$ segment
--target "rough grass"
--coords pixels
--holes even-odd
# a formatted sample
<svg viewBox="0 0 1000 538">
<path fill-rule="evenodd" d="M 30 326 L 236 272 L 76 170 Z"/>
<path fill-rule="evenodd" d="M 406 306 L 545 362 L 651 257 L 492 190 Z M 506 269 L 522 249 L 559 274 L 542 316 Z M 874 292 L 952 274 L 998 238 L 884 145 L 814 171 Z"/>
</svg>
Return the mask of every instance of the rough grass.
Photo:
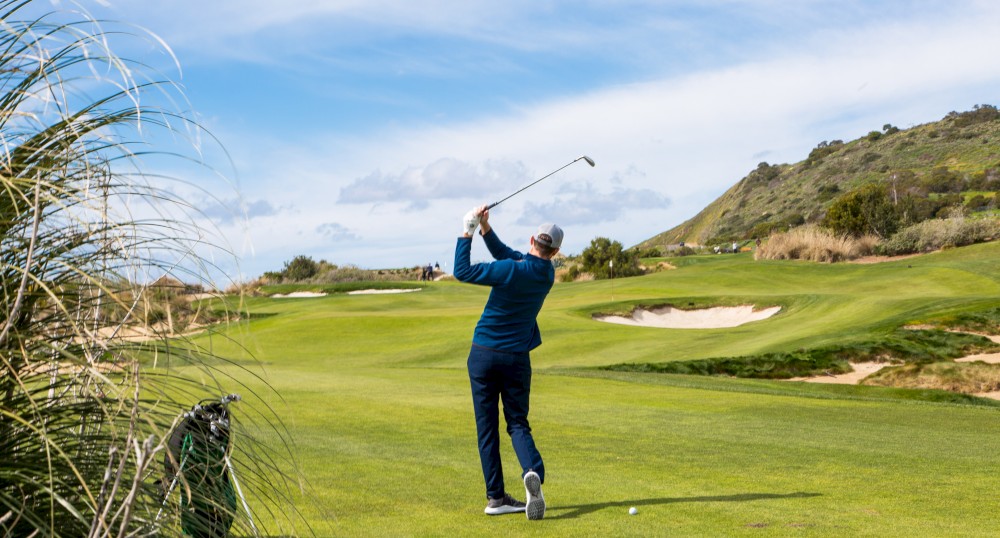
<svg viewBox="0 0 1000 538">
<path fill-rule="evenodd" d="M 958 363 L 954 362 L 936 362 L 912 364 L 886 368 L 874 373 L 862 382 L 866 385 L 899 387 L 897 388 L 938 389 L 967 394 L 978 394 L 1000 390 L 1000 365 L 981 362 Z"/>
<path fill-rule="evenodd" d="M 722 375 L 738 377 L 773 379 L 786 379 L 805 376 L 839 374 L 852 372 L 851 362 L 886 361 L 922 362 L 946 360 L 973 354 L 1000 350 L 1000 344 L 996 344 L 984 337 L 936 330 L 898 330 L 882 338 L 875 340 L 845 345 L 828 346 L 789 352 L 767 353 L 752 356 L 728 357 L 658 363 L 631 363 L 611 365 L 603 368 L 607 370 L 700 375 Z M 936 388 L 950 390 L 943 386 L 925 385 L 918 388 Z M 889 382 L 882 386 L 892 386 Z"/>
<path fill-rule="evenodd" d="M 951 248 L 989 241 L 1000 236 L 1000 219 L 986 217 L 977 219 L 958 218 L 936 219 L 924 221 L 900 230 L 888 240 L 876 248 L 879 254 L 896 255 L 931 251 L 943 248 Z"/>
<path fill-rule="evenodd" d="M 856 238 L 837 236 L 825 229 L 817 226 L 809 225 L 772 235 L 755 253 L 755 258 L 775 260 L 790 259 L 799 259 L 817 262 L 835 262 L 854 259 L 871 254 L 879 240 L 873 236 L 867 236 Z"/>
<path fill-rule="evenodd" d="M 412 281 L 390 281 L 380 280 L 378 281 L 350 281 L 331 283 L 303 283 L 273 284 L 261 286 L 258 290 L 258 294 L 266 295 L 283 294 L 298 292 L 311 292 L 332 294 L 371 289 L 381 290 L 388 289 L 421 289 L 421 283 Z"/>
</svg>

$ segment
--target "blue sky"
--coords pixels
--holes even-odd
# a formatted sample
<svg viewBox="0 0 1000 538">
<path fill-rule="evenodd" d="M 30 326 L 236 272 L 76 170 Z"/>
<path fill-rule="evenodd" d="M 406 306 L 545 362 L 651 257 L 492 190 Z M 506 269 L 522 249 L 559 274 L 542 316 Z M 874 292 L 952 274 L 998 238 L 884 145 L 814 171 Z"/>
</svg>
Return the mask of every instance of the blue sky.
<svg viewBox="0 0 1000 538">
<path fill-rule="evenodd" d="M 1000 5 L 992 1 L 788 1 L 766 0 L 585 1 L 207 0 L 107 0 L 81 3 L 92 15 L 145 27 L 167 43 L 181 65 L 178 73 L 169 55 L 140 43 L 124 43 L 118 54 L 140 59 L 180 82 L 198 119 L 220 140 L 234 163 L 220 166 L 236 187 L 219 186 L 214 196 L 244 211 L 241 220 L 206 200 L 203 207 L 240 258 L 239 271 L 222 262 L 232 279 L 251 279 L 299 254 L 367 268 L 402 267 L 437 262 L 449 270 L 462 216 L 470 207 L 499 199 L 584 154 L 598 162 L 594 169 L 579 162 L 494 209 L 491 222 L 510 246 L 523 249 L 537 224 L 552 220 L 566 229 L 563 251 L 576 255 L 599 235 L 633 245 L 689 219 L 761 162 L 779 163 L 801 161 L 819 141 L 856 138 L 889 123 L 905 129 L 981 103 L 999 104 Z M 477 243 L 473 259 L 487 259 L 488 253 Z"/>
</svg>

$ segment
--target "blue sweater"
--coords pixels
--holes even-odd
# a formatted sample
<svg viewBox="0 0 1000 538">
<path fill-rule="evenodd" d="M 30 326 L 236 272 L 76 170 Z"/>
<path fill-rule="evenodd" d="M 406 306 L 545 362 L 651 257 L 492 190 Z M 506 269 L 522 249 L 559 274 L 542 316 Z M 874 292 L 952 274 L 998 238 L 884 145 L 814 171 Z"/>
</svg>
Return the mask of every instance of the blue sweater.
<svg viewBox="0 0 1000 538">
<path fill-rule="evenodd" d="M 554 270 L 550 261 L 528 254 L 521 253 L 507 247 L 491 229 L 483 238 L 491 254 L 497 261 L 472 265 L 470 261 L 472 238 L 459 237 L 455 252 L 454 275 L 460 281 L 493 287 L 475 331 L 472 343 L 497 350 L 517 352 L 527 352 L 542 344 L 536 317 L 554 281 Z"/>
</svg>

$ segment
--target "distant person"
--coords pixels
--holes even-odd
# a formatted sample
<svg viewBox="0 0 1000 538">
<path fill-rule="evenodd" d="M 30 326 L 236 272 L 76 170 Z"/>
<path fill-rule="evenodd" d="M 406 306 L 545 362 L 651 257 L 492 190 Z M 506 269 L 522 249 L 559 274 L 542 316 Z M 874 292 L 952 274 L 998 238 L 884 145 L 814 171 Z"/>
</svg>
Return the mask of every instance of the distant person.
<svg viewBox="0 0 1000 538">
<path fill-rule="evenodd" d="M 762 243 L 761 239 L 758 236 L 755 241 L 756 247 L 759 251 L 759 249 Z"/>
<path fill-rule="evenodd" d="M 491 293 L 476 327 L 467 363 L 477 428 L 478 443 L 487 499 L 485 513 L 491 515 L 524 512 L 530 521 L 544 518 L 545 503 L 541 488 L 545 477 L 543 461 L 536 447 L 528 421 L 529 401 L 532 371 L 529 352 L 542 343 L 536 318 L 554 282 L 554 270 L 551 261 L 561 246 L 563 231 L 555 224 L 543 224 L 530 239 L 530 251 L 526 254 L 516 251 L 503 244 L 488 222 L 489 212 L 485 205 L 468 212 L 463 221 L 464 233 L 457 241 L 453 275 L 460 281 L 492 287 Z M 499 408 L 501 402 L 509 436 L 521 467 L 527 499 L 523 504 L 506 492 L 500 454 Z M 495 262 L 470 264 L 472 235 L 481 226 L 481 235 Z"/>
<path fill-rule="evenodd" d="M 739 252 L 739 248 L 737 242 L 734 241 L 732 244 L 732 251 L 733 253 L 737 253 Z"/>
</svg>

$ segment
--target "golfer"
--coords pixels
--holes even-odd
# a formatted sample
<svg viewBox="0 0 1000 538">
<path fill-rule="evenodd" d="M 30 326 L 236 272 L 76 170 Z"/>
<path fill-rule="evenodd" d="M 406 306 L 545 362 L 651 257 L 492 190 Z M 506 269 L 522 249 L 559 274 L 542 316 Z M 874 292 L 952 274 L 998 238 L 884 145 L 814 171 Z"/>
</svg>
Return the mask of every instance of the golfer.
<svg viewBox="0 0 1000 538">
<path fill-rule="evenodd" d="M 477 427 L 478 445 L 488 500 L 485 513 L 491 515 L 524 512 L 529 520 L 542 519 L 546 510 L 541 488 L 545 474 L 543 462 L 534 442 L 528 420 L 531 376 L 530 351 L 541 344 L 536 317 L 554 281 L 554 270 L 550 260 L 558 252 L 564 232 L 555 224 L 543 224 L 530 240 L 530 251 L 526 254 L 511 249 L 502 242 L 490 226 L 487 205 L 468 212 L 463 219 L 464 233 L 457 241 L 453 274 L 460 281 L 493 287 L 475 331 L 467 364 Z M 506 492 L 500 454 L 499 413 L 498 404 L 502 400 L 505 423 L 521 468 L 528 503 L 517 501 Z M 479 226 L 485 243 L 496 262 L 472 264 L 470 262 L 472 236 Z"/>
</svg>

